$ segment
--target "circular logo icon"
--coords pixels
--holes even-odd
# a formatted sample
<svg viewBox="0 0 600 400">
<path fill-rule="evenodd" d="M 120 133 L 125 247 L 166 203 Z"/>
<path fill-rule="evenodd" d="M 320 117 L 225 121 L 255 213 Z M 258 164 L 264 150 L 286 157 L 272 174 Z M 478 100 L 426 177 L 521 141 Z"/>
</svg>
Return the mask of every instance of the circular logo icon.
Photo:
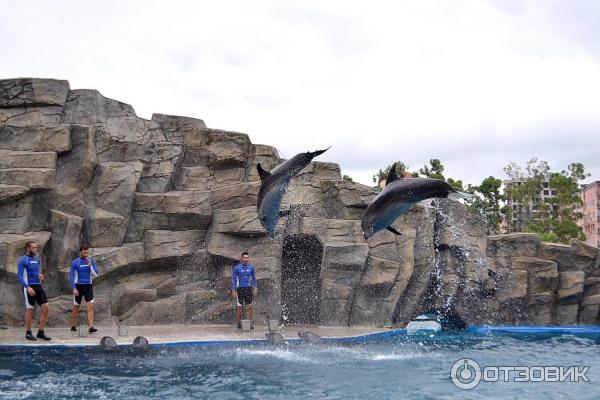
<svg viewBox="0 0 600 400">
<path fill-rule="evenodd" d="M 450 372 L 452 383 L 458 388 L 466 390 L 475 388 L 480 382 L 482 377 L 482 373 L 480 365 L 472 359 L 465 358 L 457 360 L 452 366 Z"/>
</svg>

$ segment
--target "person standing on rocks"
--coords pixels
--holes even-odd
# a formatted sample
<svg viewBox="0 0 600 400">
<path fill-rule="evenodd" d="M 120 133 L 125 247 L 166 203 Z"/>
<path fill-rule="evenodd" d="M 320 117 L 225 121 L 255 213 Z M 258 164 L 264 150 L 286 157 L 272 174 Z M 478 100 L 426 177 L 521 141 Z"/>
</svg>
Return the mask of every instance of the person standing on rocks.
<svg viewBox="0 0 600 400">
<path fill-rule="evenodd" d="M 249 254 L 243 251 L 240 262 L 233 268 L 232 277 L 232 297 L 237 301 L 236 317 L 237 321 L 237 325 L 241 330 L 242 309 L 245 305 L 246 315 L 246 319 L 252 320 L 252 310 L 251 305 L 253 297 L 257 295 L 257 283 L 254 265 L 249 263 Z M 250 329 L 254 329 L 253 323 Z"/>
<path fill-rule="evenodd" d="M 33 241 L 27 241 L 24 249 L 26 254 L 19 259 L 17 267 L 18 271 L 18 279 L 23 287 L 26 309 L 25 314 L 26 340 L 37 341 L 36 337 L 48 341 L 52 339 L 45 335 L 44 331 L 48 318 L 49 309 L 47 296 L 41 284 L 45 276 L 41 272 L 41 263 L 38 254 L 38 245 Z M 35 338 L 31 331 L 32 323 L 34 315 L 36 302 L 41 308 L 41 313 L 38 332 Z"/>
<path fill-rule="evenodd" d="M 93 286 L 92 281 L 94 276 L 98 276 L 99 273 L 94 259 L 89 257 L 89 247 L 85 245 L 80 247 L 80 255 L 72 263 L 70 269 L 69 281 L 72 289 L 74 305 L 71 315 L 71 331 L 77 332 L 77 320 L 80 309 L 82 298 L 85 298 L 87 309 L 87 320 L 89 329 L 89 333 L 94 333 L 98 330 L 93 326 L 94 318 L 94 303 Z"/>
</svg>

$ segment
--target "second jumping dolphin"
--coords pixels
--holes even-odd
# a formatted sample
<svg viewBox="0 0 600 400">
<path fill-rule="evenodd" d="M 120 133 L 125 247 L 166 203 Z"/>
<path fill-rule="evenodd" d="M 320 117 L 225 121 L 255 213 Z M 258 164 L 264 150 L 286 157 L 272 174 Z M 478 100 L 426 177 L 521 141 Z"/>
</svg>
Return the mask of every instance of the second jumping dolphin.
<svg viewBox="0 0 600 400">
<path fill-rule="evenodd" d="M 407 211 L 416 203 L 423 200 L 431 198 L 443 198 L 458 199 L 472 196 L 471 194 L 459 192 L 453 188 L 447 183 L 441 180 L 428 178 L 419 178 L 399 179 L 395 171 L 396 164 L 394 163 L 391 167 L 387 178 L 385 187 L 373 200 L 368 206 L 362 218 L 361 225 L 365 239 L 367 239 L 379 231 L 386 229 L 397 235 L 402 234 L 391 226 L 395 220 Z"/>
</svg>

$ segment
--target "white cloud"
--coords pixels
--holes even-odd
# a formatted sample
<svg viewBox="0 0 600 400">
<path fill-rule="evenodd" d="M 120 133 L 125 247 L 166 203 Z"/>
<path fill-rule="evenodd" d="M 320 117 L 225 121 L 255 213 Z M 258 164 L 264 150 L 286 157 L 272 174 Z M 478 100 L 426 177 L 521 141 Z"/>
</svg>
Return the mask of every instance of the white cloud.
<svg viewBox="0 0 600 400">
<path fill-rule="evenodd" d="M 400 158 L 412 167 L 420 167 L 431 157 L 441 158 L 449 174 L 474 183 L 491 174 L 502 177 L 502 167 L 510 161 L 524 161 L 535 155 L 562 169 L 571 161 L 582 161 L 600 180 L 600 164 L 592 149 L 600 149 L 600 61 L 597 42 L 598 7 L 592 2 L 569 2 L 568 10 L 561 2 L 408 1 L 400 2 L 301 1 L 167 2 L 106 1 L 99 3 L 72 1 L 50 2 L 37 1 L 6 4 L 0 17 L 0 36 L 3 58 L 0 68 L 1 77 L 29 76 L 67 78 L 73 88 L 96 88 L 105 95 L 132 104 L 140 116 L 149 118 L 153 112 L 187 115 L 205 119 L 209 126 L 246 132 L 254 142 L 275 145 L 284 155 L 334 145 L 319 159 L 340 162 L 343 171 L 368 184 L 374 171 Z"/>
</svg>

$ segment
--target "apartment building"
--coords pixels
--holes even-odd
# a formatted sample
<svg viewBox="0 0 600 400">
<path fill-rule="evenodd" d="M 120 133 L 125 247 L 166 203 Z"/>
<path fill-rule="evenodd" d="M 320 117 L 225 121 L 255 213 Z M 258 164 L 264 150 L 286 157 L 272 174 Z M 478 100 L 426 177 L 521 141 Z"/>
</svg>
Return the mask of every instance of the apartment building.
<svg viewBox="0 0 600 400">
<path fill-rule="evenodd" d="M 581 196 L 583 204 L 582 209 L 583 217 L 578 224 L 582 227 L 587 239 L 587 243 L 593 246 L 600 247 L 600 181 L 595 181 L 593 183 L 582 185 Z"/>
<path fill-rule="evenodd" d="M 521 204 L 517 200 L 512 198 L 510 189 L 515 186 L 523 185 L 526 181 L 525 179 L 516 179 L 512 180 L 504 180 L 503 184 L 505 188 L 506 202 L 506 207 L 512 210 L 511 217 L 506 219 L 504 229 L 509 233 L 523 231 L 525 227 L 525 221 L 521 220 L 522 215 L 525 214 L 527 218 L 533 220 L 539 217 L 540 213 L 543 209 L 546 200 L 555 196 L 557 192 L 549 187 L 549 179 L 543 181 L 539 192 L 534 195 Z M 517 212 L 520 208 L 523 214 Z"/>
</svg>

